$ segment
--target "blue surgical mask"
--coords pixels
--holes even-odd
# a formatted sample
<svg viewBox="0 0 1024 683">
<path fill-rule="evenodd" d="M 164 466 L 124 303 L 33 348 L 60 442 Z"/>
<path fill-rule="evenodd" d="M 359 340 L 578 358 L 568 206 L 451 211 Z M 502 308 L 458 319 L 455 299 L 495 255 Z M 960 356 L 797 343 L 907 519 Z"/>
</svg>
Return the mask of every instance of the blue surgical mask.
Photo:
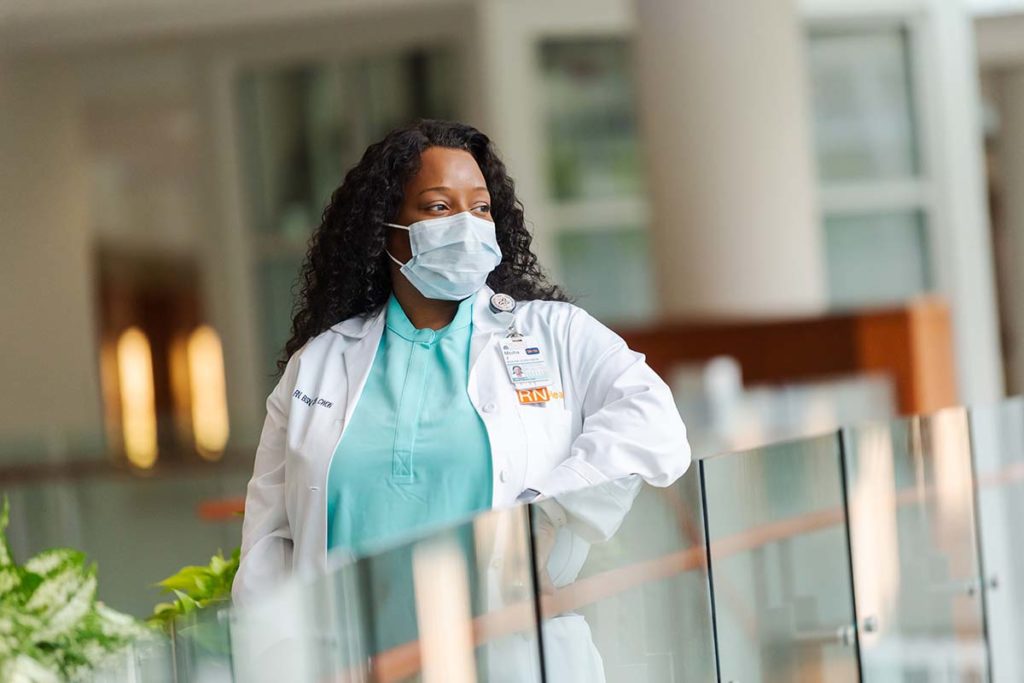
<svg viewBox="0 0 1024 683">
<path fill-rule="evenodd" d="M 472 295 L 484 286 L 487 277 L 501 261 L 502 253 L 496 239 L 495 224 L 466 211 L 453 215 L 419 221 L 406 226 L 389 223 L 385 225 L 408 231 L 412 255 L 411 260 L 403 264 L 387 251 L 388 256 L 401 267 L 400 271 L 426 298 L 457 301 Z"/>
</svg>

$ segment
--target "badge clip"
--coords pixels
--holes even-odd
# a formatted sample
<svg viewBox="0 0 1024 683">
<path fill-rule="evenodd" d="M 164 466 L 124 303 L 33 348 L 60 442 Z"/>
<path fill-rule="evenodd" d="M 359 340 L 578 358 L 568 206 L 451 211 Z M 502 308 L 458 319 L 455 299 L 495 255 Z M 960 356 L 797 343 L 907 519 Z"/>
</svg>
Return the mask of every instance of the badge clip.
<svg viewBox="0 0 1024 683">
<path fill-rule="evenodd" d="M 503 293 L 495 293 L 490 297 L 489 304 L 489 309 L 496 315 L 509 314 L 510 320 L 507 330 L 506 338 L 518 339 L 522 337 L 516 326 L 516 321 L 514 313 L 517 303 L 515 299 L 511 296 Z"/>
</svg>

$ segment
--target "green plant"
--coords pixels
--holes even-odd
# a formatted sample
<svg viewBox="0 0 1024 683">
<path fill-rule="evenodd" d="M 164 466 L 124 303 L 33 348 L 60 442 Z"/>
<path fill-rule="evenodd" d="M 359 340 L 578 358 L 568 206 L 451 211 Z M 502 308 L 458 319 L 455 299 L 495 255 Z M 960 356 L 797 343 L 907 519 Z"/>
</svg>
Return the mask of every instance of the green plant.
<svg viewBox="0 0 1024 683">
<path fill-rule="evenodd" d="M 148 619 L 149 623 L 169 628 L 174 620 L 215 603 L 228 600 L 230 596 L 232 583 L 239 564 L 240 549 L 236 549 L 229 558 L 225 558 L 220 551 L 212 557 L 209 564 L 205 566 L 187 566 L 157 584 L 167 593 L 174 593 L 176 600 L 155 605 L 154 612 Z"/>
<path fill-rule="evenodd" d="M 9 503 L 5 496 L 0 514 L 0 680 L 30 683 L 55 683 L 85 673 L 100 664 L 108 655 L 147 633 L 143 625 L 131 617 L 113 610 L 96 600 L 96 565 L 87 563 L 84 553 L 66 548 L 45 550 L 20 565 L 15 563 L 6 533 L 9 517 Z"/>
</svg>

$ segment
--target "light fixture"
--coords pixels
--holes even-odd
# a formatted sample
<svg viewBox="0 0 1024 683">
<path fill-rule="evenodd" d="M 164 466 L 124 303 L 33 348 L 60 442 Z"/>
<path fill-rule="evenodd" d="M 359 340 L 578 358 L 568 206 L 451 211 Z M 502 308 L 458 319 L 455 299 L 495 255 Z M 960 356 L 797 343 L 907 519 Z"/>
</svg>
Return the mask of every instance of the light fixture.
<svg viewBox="0 0 1024 683">
<path fill-rule="evenodd" d="M 154 465 L 158 456 L 157 441 L 157 423 L 155 407 L 152 356 L 149 340 L 140 328 L 132 326 L 125 330 L 117 340 L 117 361 L 123 441 L 126 456 L 133 466 L 148 469 Z"/>
<path fill-rule="evenodd" d="M 187 346 L 192 427 L 196 448 L 199 454 L 207 460 L 218 460 L 225 449 L 229 434 L 229 424 L 222 347 L 218 334 L 210 325 L 200 325 L 189 335 Z"/>
</svg>

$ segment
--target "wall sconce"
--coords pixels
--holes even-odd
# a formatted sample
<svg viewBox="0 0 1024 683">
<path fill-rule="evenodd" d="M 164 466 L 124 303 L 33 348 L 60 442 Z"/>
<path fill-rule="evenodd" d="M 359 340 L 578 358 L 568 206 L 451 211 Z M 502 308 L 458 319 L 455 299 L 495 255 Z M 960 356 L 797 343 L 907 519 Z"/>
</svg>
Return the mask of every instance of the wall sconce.
<svg viewBox="0 0 1024 683">
<path fill-rule="evenodd" d="M 198 277 L 192 261 L 179 255 L 126 253 L 111 249 L 100 252 L 101 365 L 107 432 L 111 444 L 134 468 L 151 469 L 159 459 L 188 460 L 193 453 L 207 461 L 220 460 L 230 435 L 223 349 L 218 332 L 203 322 L 199 304 Z"/>
</svg>

